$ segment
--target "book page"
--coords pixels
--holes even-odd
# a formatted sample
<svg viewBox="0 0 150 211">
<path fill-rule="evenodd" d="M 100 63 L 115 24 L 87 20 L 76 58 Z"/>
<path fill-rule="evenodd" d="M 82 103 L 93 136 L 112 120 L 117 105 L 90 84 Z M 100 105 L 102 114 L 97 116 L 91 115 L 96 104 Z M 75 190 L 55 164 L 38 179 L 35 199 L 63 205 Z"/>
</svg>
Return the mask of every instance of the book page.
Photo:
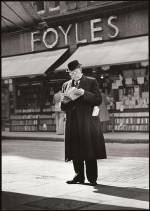
<svg viewBox="0 0 150 211">
<path fill-rule="evenodd" d="M 65 96 L 71 99 L 71 100 L 75 100 L 81 96 L 81 94 L 79 93 L 77 88 L 75 87 L 71 87 L 68 91 L 64 93 L 64 97 Z"/>
</svg>

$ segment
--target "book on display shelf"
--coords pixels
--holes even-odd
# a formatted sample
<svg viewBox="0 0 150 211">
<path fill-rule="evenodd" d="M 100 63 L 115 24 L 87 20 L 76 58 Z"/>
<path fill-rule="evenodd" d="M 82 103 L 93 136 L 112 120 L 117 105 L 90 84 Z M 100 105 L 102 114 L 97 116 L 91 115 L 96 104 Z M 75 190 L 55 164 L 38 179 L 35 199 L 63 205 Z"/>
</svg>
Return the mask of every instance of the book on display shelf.
<svg viewBox="0 0 150 211">
<path fill-rule="evenodd" d="M 44 114 L 40 114 L 36 115 L 32 114 L 16 115 L 12 115 L 10 116 L 11 124 L 11 131 L 55 131 L 56 129 L 56 125 L 55 114 L 53 113 L 48 115 Z"/>
<path fill-rule="evenodd" d="M 110 113 L 110 121 L 108 127 L 108 131 L 121 131 L 138 132 L 148 132 L 149 130 L 149 116 L 148 112 L 125 112 L 123 113 Z"/>
</svg>

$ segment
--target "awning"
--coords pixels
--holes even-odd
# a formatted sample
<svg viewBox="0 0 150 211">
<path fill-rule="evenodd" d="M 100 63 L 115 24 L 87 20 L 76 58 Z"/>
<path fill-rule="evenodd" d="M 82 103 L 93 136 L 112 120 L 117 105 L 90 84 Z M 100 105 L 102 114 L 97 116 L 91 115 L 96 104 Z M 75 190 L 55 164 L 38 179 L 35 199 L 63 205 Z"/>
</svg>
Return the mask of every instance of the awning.
<svg viewBox="0 0 150 211">
<path fill-rule="evenodd" d="M 84 67 L 90 67 L 107 65 L 122 64 L 128 63 L 148 60 L 148 36 L 141 36 L 143 37 L 132 38 L 121 40 L 115 41 L 111 41 L 100 44 L 91 44 L 84 46 L 79 47 L 71 57 L 60 66 L 55 70 L 58 71 L 66 69 L 69 62 L 77 59 L 83 66 Z"/>
<path fill-rule="evenodd" d="M 2 58 L 2 78 L 14 77 L 32 75 L 39 75 L 44 74 L 46 70 L 54 64 L 68 49 L 66 48 L 64 49 L 62 49 L 49 51 L 38 53 L 29 54 L 23 55 L 15 56 L 4 58 Z"/>
</svg>

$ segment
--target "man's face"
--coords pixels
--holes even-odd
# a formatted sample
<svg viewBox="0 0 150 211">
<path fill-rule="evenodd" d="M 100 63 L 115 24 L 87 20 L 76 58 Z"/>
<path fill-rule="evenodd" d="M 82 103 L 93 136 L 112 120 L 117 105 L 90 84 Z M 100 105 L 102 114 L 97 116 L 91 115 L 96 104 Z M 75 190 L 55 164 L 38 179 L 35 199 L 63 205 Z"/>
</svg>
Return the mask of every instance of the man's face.
<svg viewBox="0 0 150 211">
<path fill-rule="evenodd" d="M 70 71 L 69 70 L 69 74 L 72 80 L 79 80 L 81 77 L 82 73 L 80 67 L 78 68 L 74 69 L 76 70 Z"/>
</svg>

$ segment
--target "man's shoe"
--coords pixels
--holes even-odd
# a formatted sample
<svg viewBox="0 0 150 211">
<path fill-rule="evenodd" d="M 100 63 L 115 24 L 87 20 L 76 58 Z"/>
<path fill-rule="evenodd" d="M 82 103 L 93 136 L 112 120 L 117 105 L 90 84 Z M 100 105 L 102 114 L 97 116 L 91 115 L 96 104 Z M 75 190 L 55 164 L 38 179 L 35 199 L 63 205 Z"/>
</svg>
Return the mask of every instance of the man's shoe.
<svg viewBox="0 0 150 211">
<path fill-rule="evenodd" d="M 97 184 L 97 182 L 95 181 L 91 181 L 90 184 L 92 186 L 96 186 Z"/>
<path fill-rule="evenodd" d="M 65 183 L 70 184 L 78 184 L 76 183 L 83 184 L 84 183 L 84 179 L 79 179 L 75 178 L 72 180 L 70 180 Z"/>
</svg>

